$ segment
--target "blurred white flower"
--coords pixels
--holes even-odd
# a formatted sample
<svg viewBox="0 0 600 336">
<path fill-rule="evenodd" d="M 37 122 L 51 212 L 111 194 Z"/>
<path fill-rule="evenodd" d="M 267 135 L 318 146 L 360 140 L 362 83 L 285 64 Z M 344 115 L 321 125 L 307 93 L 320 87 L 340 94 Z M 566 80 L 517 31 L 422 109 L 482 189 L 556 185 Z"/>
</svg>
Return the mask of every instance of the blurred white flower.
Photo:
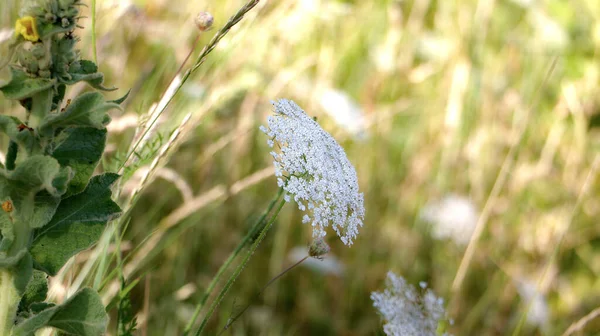
<svg viewBox="0 0 600 336">
<path fill-rule="evenodd" d="M 454 195 L 448 195 L 440 201 L 430 203 L 426 205 L 421 214 L 422 219 L 431 224 L 432 234 L 434 238 L 441 240 L 450 238 L 460 245 L 464 245 L 469 242 L 475 228 L 479 216 L 478 211 L 472 201 L 462 196 Z"/>
<path fill-rule="evenodd" d="M 552 18 L 540 10 L 531 10 L 528 17 L 531 24 L 535 30 L 536 41 L 546 48 L 556 50 L 561 50 L 567 47 L 569 42 L 569 38 L 568 34 L 562 26 Z"/>
<path fill-rule="evenodd" d="M 293 195 L 299 209 L 306 212 L 302 223 L 310 223 L 313 227 L 313 237 L 325 237 L 327 228 L 330 224 L 345 245 L 351 245 L 358 234 L 358 229 L 363 225 L 364 213 L 363 195 L 359 190 L 356 172 L 341 146 L 294 102 L 286 99 L 281 99 L 273 103 L 276 114 L 267 118 L 268 127 L 261 126 L 260 130 L 269 136 L 268 146 L 278 148 L 278 152 L 272 151 L 278 184 L 287 192 L 286 201 L 290 200 L 289 195 Z"/>
<path fill-rule="evenodd" d="M 333 89 L 325 89 L 318 99 L 319 103 L 325 112 L 340 126 L 344 128 L 353 135 L 364 136 L 365 128 L 365 116 L 359 105 L 346 93 L 342 91 Z"/>
<path fill-rule="evenodd" d="M 537 326 L 543 327 L 548 325 L 549 317 L 550 313 L 548 304 L 544 295 L 538 291 L 537 286 L 530 281 L 524 280 L 518 280 L 516 283 L 517 289 L 528 309 L 527 314 L 527 323 Z"/>
<path fill-rule="evenodd" d="M 318 273 L 323 274 L 327 274 L 339 276 L 342 276 L 344 269 L 343 264 L 333 255 L 330 253 L 318 259 L 314 258 L 309 258 L 304 261 L 300 265 L 308 268 Z M 289 252 L 288 256 L 288 260 L 293 263 L 295 263 L 306 257 L 308 254 L 308 249 L 305 247 L 295 247 Z"/>
<path fill-rule="evenodd" d="M 386 284 L 386 289 L 382 292 L 371 292 L 371 298 L 373 301 L 373 306 L 377 308 L 384 322 L 384 331 L 387 336 L 436 336 L 439 322 L 445 318 L 445 313 L 444 302 L 442 298 L 438 298 L 432 290 L 426 288 L 426 283 L 422 282 L 420 284 L 421 290 L 417 290 L 414 286 L 407 283 L 405 279 L 397 275 L 390 271 L 387 275 Z"/>
<path fill-rule="evenodd" d="M 456 43 L 452 40 L 441 35 L 428 33 L 423 35 L 418 41 L 416 51 L 419 56 L 429 61 L 446 62 L 454 54 L 457 47 Z"/>
</svg>

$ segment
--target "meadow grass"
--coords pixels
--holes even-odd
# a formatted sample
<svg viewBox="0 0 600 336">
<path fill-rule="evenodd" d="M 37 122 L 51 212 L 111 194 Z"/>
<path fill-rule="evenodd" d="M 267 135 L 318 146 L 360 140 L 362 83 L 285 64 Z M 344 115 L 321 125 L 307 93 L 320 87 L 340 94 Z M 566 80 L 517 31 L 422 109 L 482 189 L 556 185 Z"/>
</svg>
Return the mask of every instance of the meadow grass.
<svg viewBox="0 0 600 336">
<path fill-rule="evenodd" d="M 123 298 L 128 297 L 141 335 L 180 335 L 215 274 L 277 191 L 265 135 L 258 130 L 272 110 L 269 99 L 292 98 L 340 142 L 357 171 L 360 186 L 365 195 L 366 217 L 361 231 L 351 249 L 330 238 L 331 253 L 343 266 L 343 273 L 329 274 L 299 266 L 268 287 L 258 299 L 254 296 L 268 281 L 294 262 L 288 256 L 293 247 L 309 245 L 312 232 L 293 205 L 286 207 L 205 328 L 208 334 L 216 334 L 243 306 L 252 305 L 227 332 L 233 335 L 383 335 L 380 318 L 371 303 L 370 292 L 382 289 L 389 269 L 415 284 L 422 280 L 447 302 L 447 314 L 455 321 L 448 330 L 456 335 L 593 335 L 600 332 L 597 309 L 600 305 L 600 231 L 596 222 L 600 212 L 598 169 L 600 93 L 600 3 L 594 0 L 500 1 L 267 1 L 259 3 L 225 36 L 174 97 L 154 125 L 152 111 L 197 39 L 198 43 L 182 76 L 213 36 L 245 2 L 238 0 L 203 2 L 148 0 L 133 1 L 95 0 L 95 35 L 89 10 L 80 35 L 83 57 L 97 60 L 108 84 L 119 88 L 114 99 L 132 89 L 123 113 L 113 113 L 108 154 L 101 167 L 112 172 L 123 168 L 119 199 L 128 215 L 110 225 L 97 247 L 73 259 L 52 281 L 51 294 L 58 300 L 87 284 L 100 291 L 111 312 L 111 335 L 126 308 Z M 477 208 L 479 216 L 475 233 L 466 245 L 433 238 L 432 229 L 421 217 L 424 206 L 449 194 L 466 195 Z M 362 114 L 359 133 L 338 124 L 322 107 L 323 91 L 339 90 L 355 102 Z M 208 11 L 215 17 L 214 30 L 200 33 L 192 23 L 197 12 Z M 17 15 L 16 1 L 1 4 L 0 27 L 10 29 Z M 549 312 L 538 324 L 531 317 L 536 295 L 525 295 L 525 286 L 538 293 Z M 19 107 L 0 98 L 2 113 L 19 113 Z M 134 155 L 126 159 L 141 138 Z"/>
</svg>

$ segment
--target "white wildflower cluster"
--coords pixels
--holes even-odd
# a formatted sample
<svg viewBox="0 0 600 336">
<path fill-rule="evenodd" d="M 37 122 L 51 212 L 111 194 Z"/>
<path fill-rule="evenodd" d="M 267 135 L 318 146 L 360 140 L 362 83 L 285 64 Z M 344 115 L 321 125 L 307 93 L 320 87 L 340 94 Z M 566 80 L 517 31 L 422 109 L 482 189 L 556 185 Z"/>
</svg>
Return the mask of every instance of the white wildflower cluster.
<svg viewBox="0 0 600 336">
<path fill-rule="evenodd" d="M 345 155 L 343 148 L 293 101 L 281 99 L 274 102 L 275 114 L 267 118 L 268 128 L 261 125 L 261 130 L 269 136 L 268 145 L 278 150 L 272 152 L 278 185 L 286 191 L 286 200 L 289 201 L 292 194 L 300 210 L 306 212 L 303 218 L 303 223 L 310 223 L 313 227 L 313 236 L 323 238 L 326 234 L 325 230 L 330 224 L 345 245 L 352 245 L 364 218 L 363 194 L 359 192 L 356 171 Z"/>
<path fill-rule="evenodd" d="M 371 297 L 374 307 L 378 309 L 384 321 L 384 331 L 387 336 L 433 336 L 437 335 L 438 323 L 445 318 L 445 312 L 443 299 L 437 297 L 430 289 L 426 289 L 426 283 L 421 282 L 420 286 L 422 290 L 418 291 L 415 287 L 407 283 L 405 279 L 397 275 L 390 271 L 387 275 L 386 284 L 386 289 L 382 292 L 372 292 Z"/>
<path fill-rule="evenodd" d="M 421 218 L 432 225 L 432 234 L 434 238 L 439 240 L 452 239 L 457 245 L 464 245 L 468 244 L 475 229 L 479 215 L 477 208 L 471 200 L 462 196 L 451 194 L 436 202 L 429 202 L 421 212 Z"/>
</svg>

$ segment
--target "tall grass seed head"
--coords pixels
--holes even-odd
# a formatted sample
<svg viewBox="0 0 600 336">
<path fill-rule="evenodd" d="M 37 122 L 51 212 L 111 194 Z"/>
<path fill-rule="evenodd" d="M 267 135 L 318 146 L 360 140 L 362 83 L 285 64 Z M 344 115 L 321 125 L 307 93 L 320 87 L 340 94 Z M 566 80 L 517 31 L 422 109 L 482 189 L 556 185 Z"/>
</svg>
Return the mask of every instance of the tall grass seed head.
<svg viewBox="0 0 600 336">
<path fill-rule="evenodd" d="M 420 283 L 421 292 L 412 285 L 407 283 L 405 279 L 390 271 L 387 275 L 386 282 L 386 289 L 382 292 L 372 292 L 371 297 L 374 307 L 377 308 L 384 322 L 384 331 L 387 336 L 437 336 L 438 324 L 445 319 L 445 311 L 443 299 L 436 296 L 432 290 L 426 288 L 426 283 Z"/>
<path fill-rule="evenodd" d="M 356 237 L 364 219 L 364 196 L 359 190 L 356 172 L 341 146 L 294 102 L 286 99 L 273 102 L 275 113 L 267 118 L 268 127 L 261 126 L 261 131 L 268 135 L 268 145 L 275 150 L 270 153 L 273 158 L 278 185 L 287 192 L 286 201 L 291 201 L 291 195 L 301 211 L 306 212 L 303 218 L 303 223 L 310 223 L 313 227 L 313 238 L 323 238 L 326 234 L 326 228 L 331 225 L 344 244 L 350 246 Z"/>
</svg>

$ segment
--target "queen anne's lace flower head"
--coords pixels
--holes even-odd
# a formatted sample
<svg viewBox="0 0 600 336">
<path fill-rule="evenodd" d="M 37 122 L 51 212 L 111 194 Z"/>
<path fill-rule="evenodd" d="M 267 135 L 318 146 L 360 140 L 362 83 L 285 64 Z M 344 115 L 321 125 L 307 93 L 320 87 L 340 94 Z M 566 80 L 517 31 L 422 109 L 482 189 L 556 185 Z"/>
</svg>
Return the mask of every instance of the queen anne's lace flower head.
<svg viewBox="0 0 600 336">
<path fill-rule="evenodd" d="M 372 292 L 371 297 L 374 307 L 378 309 L 384 321 L 384 331 L 387 336 L 436 336 L 439 322 L 445 318 L 445 312 L 443 299 L 437 297 L 430 289 L 426 289 L 426 284 L 421 282 L 421 286 L 422 291 L 418 291 L 403 278 L 390 271 L 387 275 L 386 284 L 386 289 L 382 292 Z"/>
<path fill-rule="evenodd" d="M 268 145 L 278 150 L 270 152 L 274 159 L 275 173 L 279 184 L 287 193 L 285 197 L 288 202 L 291 194 L 300 210 L 306 212 L 303 218 L 303 223 L 310 223 L 313 227 L 313 236 L 323 238 L 326 234 L 325 230 L 330 224 L 345 245 L 351 245 L 356 237 L 364 216 L 363 194 L 359 192 L 356 171 L 345 155 L 343 148 L 293 101 L 281 99 L 273 103 L 276 114 L 267 118 L 268 128 L 261 125 L 261 130 L 269 136 Z"/>
</svg>

